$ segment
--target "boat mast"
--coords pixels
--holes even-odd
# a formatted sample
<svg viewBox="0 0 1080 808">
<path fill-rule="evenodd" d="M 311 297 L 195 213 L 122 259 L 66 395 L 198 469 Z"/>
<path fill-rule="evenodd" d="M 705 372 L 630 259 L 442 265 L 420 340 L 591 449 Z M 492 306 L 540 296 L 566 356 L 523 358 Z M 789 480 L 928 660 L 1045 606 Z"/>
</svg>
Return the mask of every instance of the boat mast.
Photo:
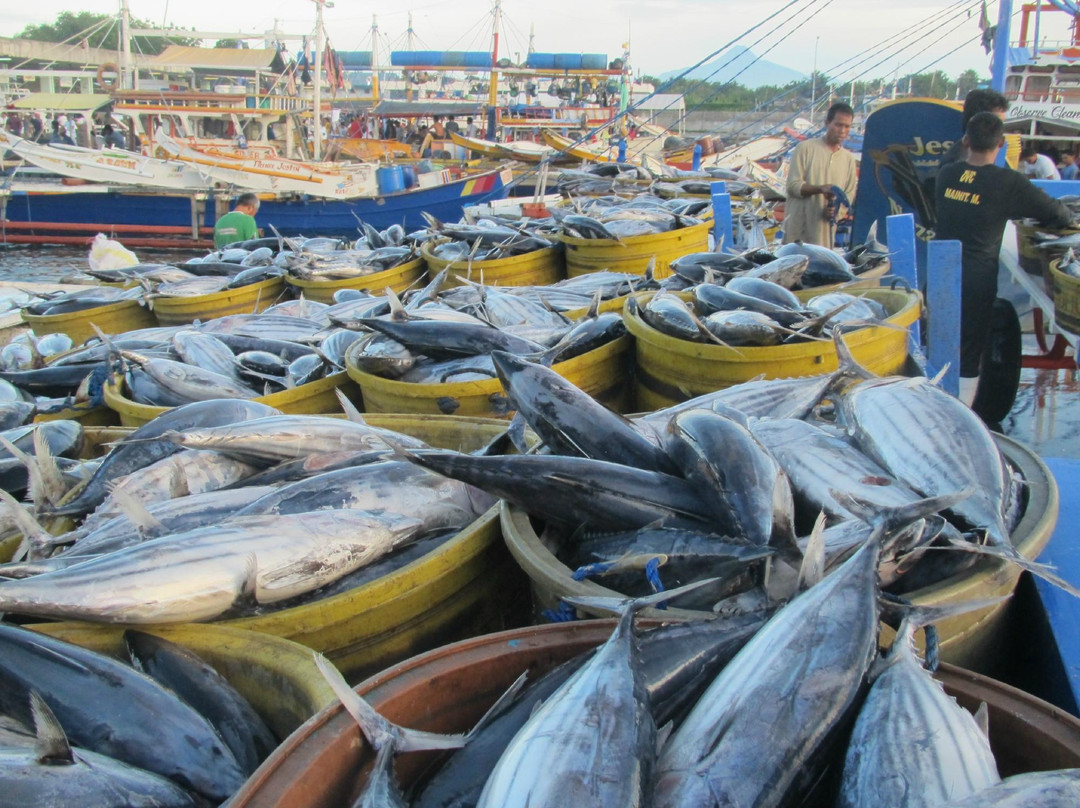
<svg viewBox="0 0 1080 808">
<path fill-rule="evenodd" d="M 498 74 L 497 70 L 499 30 L 501 26 L 501 0 L 495 0 L 493 18 L 493 34 L 492 59 L 489 92 L 488 127 L 487 138 L 493 142 L 496 138 L 497 95 L 498 83 Z"/>
<path fill-rule="evenodd" d="M 132 74 L 132 61 L 130 43 L 130 12 L 128 0 L 122 0 L 121 7 L 121 40 L 122 50 L 120 86 L 125 89 L 133 89 L 137 83 Z"/>
<path fill-rule="evenodd" d="M 313 158 L 316 162 L 322 158 L 322 134 L 321 109 L 322 95 L 321 91 L 322 79 L 322 60 L 324 31 L 323 24 L 323 6 L 333 7 L 333 3 L 326 0 L 313 0 L 316 5 L 316 28 L 314 64 L 313 117 L 314 136 L 313 145 Z"/>
<path fill-rule="evenodd" d="M 379 101 L 379 72 L 378 49 L 378 32 L 377 17 L 373 13 L 371 33 L 372 46 L 372 96 L 375 103 Z"/>
</svg>

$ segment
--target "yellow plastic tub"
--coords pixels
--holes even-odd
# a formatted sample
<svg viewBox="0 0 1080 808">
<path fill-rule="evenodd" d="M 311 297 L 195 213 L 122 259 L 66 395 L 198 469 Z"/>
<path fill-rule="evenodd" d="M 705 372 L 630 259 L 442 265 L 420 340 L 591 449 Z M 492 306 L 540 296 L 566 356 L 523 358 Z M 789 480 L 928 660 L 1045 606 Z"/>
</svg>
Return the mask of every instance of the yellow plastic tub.
<svg viewBox="0 0 1080 808">
<path fill-rule="evenodd" d="M 288 285 L 307 299 L 332 305 L 334 293 L 341 289 L 350 289 L 367 290 L 375 294 L 381 294 L 385 288 L 389 287 L 399 294 L 410 288 L 424 275 L 426 267 L 423 259 L 419 258 L 384 271 L 373 273 L 362 277 L 331 280 L 305 280 L 288 275 L 284 278 Z"/>
<path fill-rule="evenodd" d="M 563 251 L 558 245 L 508 258 L 469 262 L 460 259 L 451 261 L 437 257 L 433 252 L 431 243 L 425 243 L 420 250 L 431 276 L 448 268 L 451 282 L 460 286 L 461 279 L 492 286 L 537 286 L 553 284 L 565 276 Z"/>
<path fill-rule="evenodd" d="M 422 384 L 410 383 L 374 375 L 361 370 L 355 363 L 355 352 L 360 346 L 358 341 L 347 351 L 345 359 L 348 374 L 361 388 L 366 413 L 418 413 L 507 418 L 513 416 L 500 381 L 496 378 L 474 381 Z M 624 412 L 629 404 L 629 389 L 627 367 L 630 339 L 625 335 L 610 343 L 566 361 L 553 365 L 552 369 L 613 410 Z"/>
<path fill-rule="evenodd" d="M 635 337 L 636 379 L 636 410 L 644 412 L 659 409 L 763 375 L 767 378 L 801 377 L 828 373 L 838 368 L 838 359 L 832 341 L 817 341 L 781 346 L 731 348 L 715 344 L 692 342 L 663 334 L 645 322 L 640 315 L 624 310 L 624 319 L 630 333 Z M 879 376 L 899 373 L 906 361 L 908 341 L 907 328 L 919 318 L 922 298 L 918 293 L 880 289 L 866 289 L 865 295 L 882 304 L 888 313 L 887 326 L 868 327 L 846 335 L 845 341 L 854 356 L 866 368 Z M 806 290 L 795 293 L 804 301 L 818 294 L 821 290 Z M 643 293 L 637 299 L 643 306 L 652 293 Z"/>
<path fill-rule="evenodd" d="M 708 250 L 708 235 L 713 222 L 706 221 L 696 225 L 661 233 L 627 237 L 621 240 L 580 238 L 563 235 L 559 237 L 566 249 L 566 272 L 568 277 L 574 277 L 591 272 L 606 270 L 639 274 L 644 273 L 652 258 L 656 259 L 654 275 L 657 279 L 671 276 L 670 263 L 680 256 Z"/>
<path fill-rule="evenodd" d="M 497 505 L 457 535 L 423 557 L 389 575 L 333 597 L 260 616 L 218 621 L 211 626 L 246 630 L 284 638 L 325 654 L 353 682 L 410 656 L 460 639 L 525 623 L 527 583 L 509 555 L 501 536 Z M 419 415 L 374 415 L 364 416 L 370 425 L 416 436 L 434 447 L 469 452 L 483 447 L 504 431 L 506 422 L 490 419 Z M 100 630 L 85 623 L 58 623 L 65 630 Z M 99 440 L 115 440 L 126 432 L 105 430 Z"/>
<path fill-rule="evenodd" d="M 148 628 L 148 632 L 187 648 L 227 679 L 251 704 L 279 739 L 284 739 L 309 718 L 338 700 L 315 665 L 311 650 L 288 640 L 222 626 L 189 624 L 175 626 Z M 123 628 L 72 623 L 44 623 L 31 626 L 34 630 L 115 658 L 127 661 L 123 640 Z"/>
<path fill-rule="evenodd" d="M 540 539 L 528 515 L 521 509 L 503 502 L 501 506 L 502 531 L 510 551 L 530 580 L 535 614 L 558 607 L 564 596 L 588 596 L 621 597 L 616 592 L 592 581 L 575 581 L 571 570 L 558 559 Z M 1050 471 L 1030 449 L 1006 437 L 995 435 L 995 439 L 1004 455 L 1019 469 L 1028 485 L 1028 501 L 1024 514 L 1012 533 L 1013 544 L 1025 558 L 1035 559 L 1050 541 L 1057 519 L 1059 501 L 1057 485 Z M 938 622 L 943 660 L 980 671 L 1003 650 L 1000 646 L 1004 639 L 998 629 L 1005 617 L 1006 603 Z M 1000 561 L 988 560 L 969 570 L 905 596 L 920 605 L 940 605 L 1007 596 L 1015 589 L 1020 573 L 1019 567 Z M 712 616 L 708 613 L 670 608 L 665 611 L 645 610 L 642 615 L 671 619 Z M 883 626 L 882 641 L 891 641 L 893 631 Z M 598 611 L 578 609 L 580 613 L 593 616 L 607 616 Z"/>
<path fill-rule="evenodd" d="M 86 409 L 79 409 L 69 408 L 54 413 L 40 414 L 35 415 L 34 422 L 39 422 L 57 420 L 77 420 L 86 427 L 109 427 L 121 425 L 118 413 L 107 406 L 100 405 Z"/>
<path fill-rule="evenodd" d="M 346 374 L 342 371 L 292 389 L 281 391 L 254 399 L 276 408 L 285 413 L 300 414 L 315 414 L 340 412 L 340 405 L 335 391 L 339 388 L 351 399 L 358 397 L 358 392 Z M 131 427 L 141 426 L 170 408 L 136 403 L 125 396 L 121 379 L 114 375 L 104 387 L 103 394 L 106 405 L 118 414 L 122 426 Z"/>
<path fill-rule="evenodd" d="M 260 312 L 280 301 L 286 289 L 284 278 L 276 277 L 235 289 L 230 289 L 211 294 L 181 297 L 159 297 L 153 299 L 153 308 L 157 323 L 163 326 L 188 324 L 198 320 L 207 320 L 234 314 L 248 314 Z"/>
<path fill-rule="evenodd" d="M 129 331 L 156 326 L 158 322 L 153 312 L 136 300 L 124 300 L 82 311 L 57 315 L 33 315 L 23 311 L 22 318 L 31 328 L 37 336 L 55 333 L 67 334 L 77 346 L 97 334 L 92 326 L 97 326 L 102 332 L 110 335 L 121 334 Z"/>
<path fill-rule="evenodd" d="M 1054 260 L 1049 266 L 1049 271 L 1052 282 L 1052 293 L 1055 309 L 1054 322 L 1061 328 L 1074 334 L 1080 333 L 1080 278 L 1069 275 L 1058 269 L 1059 260 Z"/>
<path fill-rule="evenodd" d="M 1019 266 L 1027 273 L 1038 276 L 1043 274 L 1043 262 L 1039 251 L 1034 248 L 1033 239 L 1035 228 L 1020 221 L 1015 221 L 1016 239 Z"/>
</svg>

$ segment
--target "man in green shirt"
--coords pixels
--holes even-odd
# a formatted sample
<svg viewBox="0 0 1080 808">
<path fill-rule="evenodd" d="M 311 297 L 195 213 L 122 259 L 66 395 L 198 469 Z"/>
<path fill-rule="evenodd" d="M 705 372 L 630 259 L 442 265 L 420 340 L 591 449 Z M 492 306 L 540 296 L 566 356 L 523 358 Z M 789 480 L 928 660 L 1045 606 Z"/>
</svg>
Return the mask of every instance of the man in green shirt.
<svg viewBox="0 0 1080 808">
<path fill-rule="evenodd" d="M 220 248 L 231 243 L 249 240 L 259 236 L 254 217 L 259 208 L 260 204 L 258 197 L 252 193 L 245 193 L 238 198 L 236 206 L 233 211 L 221 217 L 215 225 L 214 236 L 215 247 Z"/>
</svg>

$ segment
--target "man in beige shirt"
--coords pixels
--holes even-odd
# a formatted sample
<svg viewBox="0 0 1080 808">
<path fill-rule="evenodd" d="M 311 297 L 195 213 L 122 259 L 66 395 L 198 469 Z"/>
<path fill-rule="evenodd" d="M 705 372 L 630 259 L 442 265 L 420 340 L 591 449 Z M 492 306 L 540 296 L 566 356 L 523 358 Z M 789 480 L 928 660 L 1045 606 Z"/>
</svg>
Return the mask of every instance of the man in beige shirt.
<svg viewBox="0 0 1080 808">
<path fill-rule="evenodd" d="M 834 196 L 832 187 L 837 186 L 852 201 L 856 187 L 856 165 L 854 155 L 842 146 L 849 134 L 853 120 L 853 109 L 845 103 L 836 103 L 829 108 L 826 119 L 826 131 L 822 138 L 803 141 L 794 150 L 790 164 L 786 188 L 787 196 L 783 226 L 785 243 L 800 241 L 833 248 L 828 206 Z"/>
</svg>

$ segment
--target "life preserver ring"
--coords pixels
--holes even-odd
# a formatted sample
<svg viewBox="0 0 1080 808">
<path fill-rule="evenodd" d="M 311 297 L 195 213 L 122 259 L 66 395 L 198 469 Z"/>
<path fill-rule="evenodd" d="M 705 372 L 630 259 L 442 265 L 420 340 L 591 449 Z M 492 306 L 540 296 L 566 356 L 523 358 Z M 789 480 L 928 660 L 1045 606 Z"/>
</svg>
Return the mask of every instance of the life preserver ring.
<svg viewBox="0 0 1080 808">
<path fill-rule="evenodd" d="M 97 79 L 103 89 L 111 91 L 117 87 L 119 75 L 119 66 L 115 63 L 102 63 L 97 70 Z M 106 73 L 112 73 L 111 77 L 106 78 Z"/>
</svg>

